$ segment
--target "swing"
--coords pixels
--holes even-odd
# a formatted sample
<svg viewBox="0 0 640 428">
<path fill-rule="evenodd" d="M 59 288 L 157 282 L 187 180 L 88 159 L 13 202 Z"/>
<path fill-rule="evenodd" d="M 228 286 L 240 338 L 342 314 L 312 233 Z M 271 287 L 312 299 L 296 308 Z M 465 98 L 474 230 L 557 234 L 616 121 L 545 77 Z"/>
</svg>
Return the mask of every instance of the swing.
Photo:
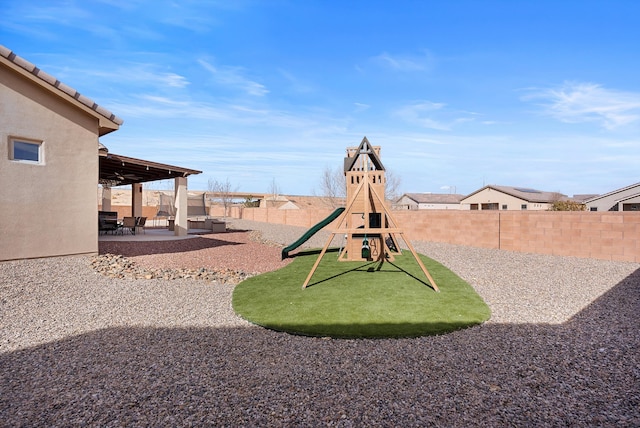
<svg viewBox="0 0 640 428">
<path fill-rule="evenodd" d="M 361 255 L 363 259 L 369 260 L 371 256 L 371 251 L 368 240 L 366 234 L 365 235 L 362 244 Z"/>
</svg>

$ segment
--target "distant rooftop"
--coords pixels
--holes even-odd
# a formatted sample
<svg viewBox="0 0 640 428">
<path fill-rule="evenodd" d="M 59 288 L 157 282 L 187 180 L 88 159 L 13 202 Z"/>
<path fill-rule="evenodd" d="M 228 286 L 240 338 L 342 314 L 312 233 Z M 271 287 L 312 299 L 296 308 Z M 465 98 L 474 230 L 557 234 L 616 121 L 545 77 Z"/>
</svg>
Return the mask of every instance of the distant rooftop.
<svg viewBox="0 0 640 428">
<path fill-rule="evenodd" d="M 423 193 L 405 193 L 403 197 L 405 196 L 411 199 L 417 203 L 438 204 L 455 204 L 459 203 L 464 197 L 464 195 L 456 194 L 445 194 Z"/>
<path fill-rule="evenodd" d="M 466 196 L 465 199 L 486 189 L 494 189 L 504 193 L 532 203 L 550 203 L 557 200 L 566 200 L 570 199 L 566 195 L 556 192 L 543 191 L 535 189 L 520 187 L 516 187 L 497 185 L 488 185 Z"/>
</svg>

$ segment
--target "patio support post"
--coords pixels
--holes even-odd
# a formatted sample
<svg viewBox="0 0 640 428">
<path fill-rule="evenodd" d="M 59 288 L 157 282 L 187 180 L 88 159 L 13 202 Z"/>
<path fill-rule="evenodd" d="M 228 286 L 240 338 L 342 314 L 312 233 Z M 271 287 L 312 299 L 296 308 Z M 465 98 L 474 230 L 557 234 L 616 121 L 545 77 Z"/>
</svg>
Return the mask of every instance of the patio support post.
<svg viewBox="0 0 640 428">
<path fill-rule="evenodd" d="M 103 212 L 104 211 L 111 211 L 111 195 L 112 197 L 111 187 L 107 187 L 103 185 L 102 188 L 102 199 L 101 203 Z"/>
<path fill-rule="evenodd" d="M 175 177 L 175 208 L 176 206 L 175 225 L 174 232 L 176 236 L 186 236 L 188 233 L 187 208 L 188 204 L 187 185 L 187 177 Z"/>
<path fill-rule="evenodd" d="M 142 183 L 133 183 L 132 186 L 132 201 L 131 205 L 132 209 L 132 217 L 138 217 L 142 216 L 142 194 L 143 196 L 142 189 Z"/>
</svg>

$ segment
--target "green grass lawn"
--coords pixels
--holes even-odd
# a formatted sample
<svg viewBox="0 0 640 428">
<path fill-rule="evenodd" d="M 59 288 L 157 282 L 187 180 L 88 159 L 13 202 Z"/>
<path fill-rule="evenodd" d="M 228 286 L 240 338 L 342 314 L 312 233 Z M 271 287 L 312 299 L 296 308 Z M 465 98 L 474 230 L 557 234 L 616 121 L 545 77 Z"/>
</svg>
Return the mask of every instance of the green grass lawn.
<svg viewBox="0 0 640 428">
<path fill-rule="evenodd" d="M 253 323 L 275 330 L 304 335 L 343 338 L 412 337 L 445 333 L 481 323 L 489 319 L 490 309 L 472 287 L 452 272 L 437 262 L 424 256 L 420 256 L 441 292 L 434 291 L 410 252 L 405 251 L 392 262 L 339 262 L 334 249 L 326 253 L 306 289 L 301 288 L 320 251 L 312 251 L 299 254 L 291 264 L 280 270 L 253 277 L 239 284 L 234 290 L 232 304 L 237 314 Z"/>
</svg>

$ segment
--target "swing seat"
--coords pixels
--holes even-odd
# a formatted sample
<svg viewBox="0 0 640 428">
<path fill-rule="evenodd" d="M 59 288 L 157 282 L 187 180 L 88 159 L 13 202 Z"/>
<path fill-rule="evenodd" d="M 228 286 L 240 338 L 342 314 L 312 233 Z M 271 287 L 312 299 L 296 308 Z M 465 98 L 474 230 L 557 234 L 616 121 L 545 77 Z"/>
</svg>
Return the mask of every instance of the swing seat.
<svg viewBox="0 0 640 428">
<path fill-rule="evenodd" d="M 370 259 L 371 255 L 371 251 L 368 240 L 367 241 L 366 236 L 362 244 L 361 253 L 361 257 L 364 259 Z"/>
</svg>

